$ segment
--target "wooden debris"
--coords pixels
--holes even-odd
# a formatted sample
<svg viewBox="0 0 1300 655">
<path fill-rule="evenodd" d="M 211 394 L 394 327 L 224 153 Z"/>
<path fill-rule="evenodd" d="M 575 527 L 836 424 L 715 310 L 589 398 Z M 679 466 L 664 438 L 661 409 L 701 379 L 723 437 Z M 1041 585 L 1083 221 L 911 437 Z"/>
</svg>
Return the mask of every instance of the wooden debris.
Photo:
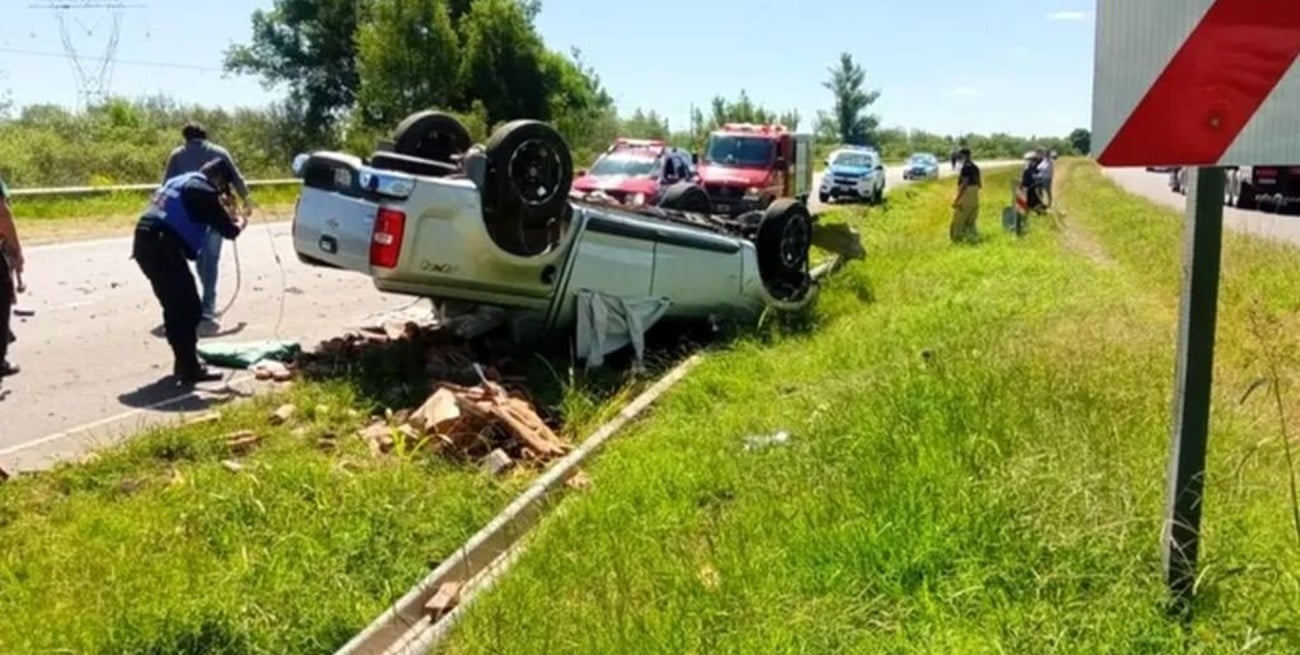
<svg viewBox="0 0 1300 655">
<path fill-rule="evenodd" d="M 244 465 L 237 461 L 233 460 L 223 460 L 221 463 L 224 468 L 233 473 L 237 473 L 244 470 Z"/>
<path fill-rule="evenodd" d="M 578 469 L 565 480 L 565 485 L 572 489 L 579 491 L 584 491 L 589 490 L 592 486 L 592 482 L 585 472 Z"/>
<path fill-rule="evenodd" d="M 447 613 L 454 609 L 460 600 L 461 582 L 452 581 L 442 584 L 430 600 L 425 604 L 424 609 L 433 621 L 439 620 Z"/>
<path fill-rule="evenodd" d="M 298 355 L 296 369 L 309 376 L 331 376 L 354 370 L 358 362 L 374 353 L 401 358 L 397 365 L 412 373 L 410 366 L 421 367 L 420 360 L 410 361 L 413 355 L 423 360 L 422 367 L 431 380 L 425 401 L 416 408 L 390 408 L 357 433 L 376 457 L 388 454 L 398 445 L 436 452 L 468 462 L 479 463 L 492 459 L 495 472 L 517 465 L 540 466 L 567 453 L 571 449 L 537 411 L 535 402 L 520 385 L 527 380 L 518 377 L 518 364 L 500 356 L 479 364 L 481 353 L 502 351 L 505 347 L 493 345 L 491 332 L 472 342 L 464 334 L 478 334 L 499 322 L 499 312 L 470 309 L 444 321 L 407 316 L 383 316 L 355 331 L 320 342 L 316 350 Z M 348 409 L 349 418 L 360 419 L 362 415 Z M 312 416 L 325 413 L 319 407 Z"/>
<path fill-rule="evenodd" d="M 381 420 L 359 431 L 358 436 L 366 442 L 373 456 L 378 456 L 389 453 L 395 444 L 392 434 L 392 428 L 385 422 Z"/>
<path fill-rule="evenodd" d="M 276 409 L 272 414 L 269 420 L 271 425 L 281 425 L 293 418 L 297 411 L 297 407 L 292 404 L 285 404 Z"/>
<path fill-rule="evenodd" d="M 250 430 L 243 430 L 232 434 L 225 436 L 225 442 L 228 449 L 232 454 L 239 456 L 246 454 L 259 444 L 263 440 L 261 436 Z"/>
<path fill-rule="evenodd" d="M 452 390 L 440 388 L 426 400 L 424 404 L 415 410 L 410 417 L 410 424 L 423 435 L 450 435 L 455 431 L 457 424 L 461 422 L 462 416 L 458 400 Z"/>
<path fill-rule="evenodd" d="M 264 381 L 271 380 L 278 382 L 286 382 L 290 380 L 294 377 L 294 371 L 285 364 L 281 362 L 273 360 L 262 360 L 253 365 L 252 369 L 254 373 L 255 379 Z"/>
<path fill-rule="evenodd" d="M 183 420 L 181 425 L 190 426 L 201 424 L 212 423 L 220 420 L 221 414 L 215 411 L 211 411 Z"/>
</svg>

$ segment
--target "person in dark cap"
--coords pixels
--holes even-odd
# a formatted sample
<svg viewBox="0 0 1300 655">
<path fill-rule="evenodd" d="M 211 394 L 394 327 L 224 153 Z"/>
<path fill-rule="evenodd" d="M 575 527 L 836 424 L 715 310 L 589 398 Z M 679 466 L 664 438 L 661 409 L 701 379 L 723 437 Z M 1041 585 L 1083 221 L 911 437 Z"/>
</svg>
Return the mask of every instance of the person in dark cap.
<svg viewBox="0 0 1300 655">
<path fill-rule="evenodd" d="M 950 226 L 950 240 L 955 243 L 978 240 L 978 234 L 976 226 L 980 205 L 980 190 L 982 186 L 981 171 L 973 161 L 971 151 L 968 147 L 962 147 L 959 151 L 960 170 L 958 176 L 958 192 L 952 203 L 953 217 Z"/>
<path fill-rule="evenodd" d="M 202 304 L 188 262 L 196 260 L 207 244 L 210 230 L 227 239 L 235 239 L 247 224 L 244 217 L 232 214 L 231 181 L 236 174 L 232 164 L 224 158 L 213 158 L 201 166 L 197 172 L 180 174 L 169 179 L 157 189 L 136 227 L 132 256 L 150 282 L 154 293 L 162 306 L 166 336 L 174 355 L 173 375 L 186 385 L 220 379 L 220 374 L 211 371 L 200 363 L 197 353 L 198 328 L 202 318 Z"/>
<path fill-rule="evenodd" d="M 180 175 L 197 171 L 201 166 L 214 159 L 222 159 L 231 171 L 229 182 L 243 203 L 245 218 L 249 215 L 253 206 L 247 185 L 229 152 L 224 148 L 208 139 L 208 134 L 201 124 L 190 120 L 182 129 L 185 144 L 173 150 L 168 159 L 163 178 L 164 182 Z M 208 320 L 216 321 L 217 284 L 223 237 L 220 233 L 209 229 L 206 247 L 201 250 L 196 266 L 202 289 L 203 317 Z"/>
</svg>

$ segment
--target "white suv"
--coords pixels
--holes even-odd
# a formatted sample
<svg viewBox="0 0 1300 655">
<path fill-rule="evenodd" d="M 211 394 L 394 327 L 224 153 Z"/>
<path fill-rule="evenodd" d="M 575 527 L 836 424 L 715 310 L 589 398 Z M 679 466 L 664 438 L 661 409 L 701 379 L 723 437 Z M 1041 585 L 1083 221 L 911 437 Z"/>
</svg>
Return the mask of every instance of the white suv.
<svg viewBox="0 0 1300 655">
<path fill-rule="evenodd" d="M 883 201 L 886 183 L 885 170 L 878 153 L 873 149 L 862 147 L 850 147 L 834 151 L 826 160 L 827 167 L 823 174 L 819 190 L 819 200 L 824 204 L 843 197 L 863 199 L 874 204 Z"/>
</svg>

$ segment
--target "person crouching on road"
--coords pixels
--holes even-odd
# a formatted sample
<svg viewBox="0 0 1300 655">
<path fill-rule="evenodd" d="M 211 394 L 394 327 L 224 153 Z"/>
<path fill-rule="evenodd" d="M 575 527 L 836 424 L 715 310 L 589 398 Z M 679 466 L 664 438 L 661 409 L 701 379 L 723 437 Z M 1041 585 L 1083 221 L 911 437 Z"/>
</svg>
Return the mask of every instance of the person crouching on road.
<svg viewBox="0 0 1300 655">
<path fill-rule="evenodd" d="M 7 358 L 9 345 L 14 339 L 10 324 L 17 288 L 14 278 L 22 276 L 24 261 L 15 223 L 9 204 L 7 186 L 0 179 L 0 378 L 11 376 L 19 373 L 19 367 L 11 364 Z"/>
<path fill-rule="evenodd" d="M 231 215 L 230 185 L 234 173 L 230 164 L 224 159 L 214 158 L 202 166 L 198 172 L 182 174 L 167 180 L 156 192 L 136 227 L 132 256 L 150 282 L 154 293 L 162 306 L 166 336 L 174 355 L 173 375 L 186 385 L 220 379 L 221 375 L 200 364 L 197 353 L 198 327 L 202 319 L 202 305 L 194 278 L 188 264 L 199 256 L 206 244 L 209 227 L 227 239 L 236 239 L 246 225 L 246 218 Z"/>
<path fill-rule="evenodd" d="M 958 176 L 958 192 L 952 204 L 953 216 L 950 228 L 950 237 L 953 243 L 964 241 L 975 241 L 978 237 L 976 222 L 979 214 L 980 190 L 982 185 L 980 169 L 972 162 L 970 149 L 964 147 L 959 151 L 960 169 Z"/>
</svg>

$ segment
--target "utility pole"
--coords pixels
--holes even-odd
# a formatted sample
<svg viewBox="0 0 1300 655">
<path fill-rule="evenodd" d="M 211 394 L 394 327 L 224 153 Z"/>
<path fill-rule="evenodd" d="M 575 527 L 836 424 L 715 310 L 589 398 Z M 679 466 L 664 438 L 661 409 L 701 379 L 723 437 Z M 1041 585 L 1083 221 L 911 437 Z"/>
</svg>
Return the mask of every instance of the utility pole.
<svg viewBox="0 0 1300 655">
<path fill-rule="evenodd" d="M 143 9 L 147 5 L 119 1 L 65 0 L 56 2 L 34 3 L 28 8 L 53 12 L 58 22 L 62 47 L 72 63 L 78 82 L 78 94 L 83 107 L 103 102 L 108 96 L 121 30 L 122 13 L 128 9 Z M 107 37 L 102 56 L 98 58 L 89 58 L 80 53 L 74 38 L 84 33 L 87 37 L 93 36 L 107 21 Z M 82 17 L 89 19 L 92 15 L 98 18 L 89 24 Z"/>
</svg>

